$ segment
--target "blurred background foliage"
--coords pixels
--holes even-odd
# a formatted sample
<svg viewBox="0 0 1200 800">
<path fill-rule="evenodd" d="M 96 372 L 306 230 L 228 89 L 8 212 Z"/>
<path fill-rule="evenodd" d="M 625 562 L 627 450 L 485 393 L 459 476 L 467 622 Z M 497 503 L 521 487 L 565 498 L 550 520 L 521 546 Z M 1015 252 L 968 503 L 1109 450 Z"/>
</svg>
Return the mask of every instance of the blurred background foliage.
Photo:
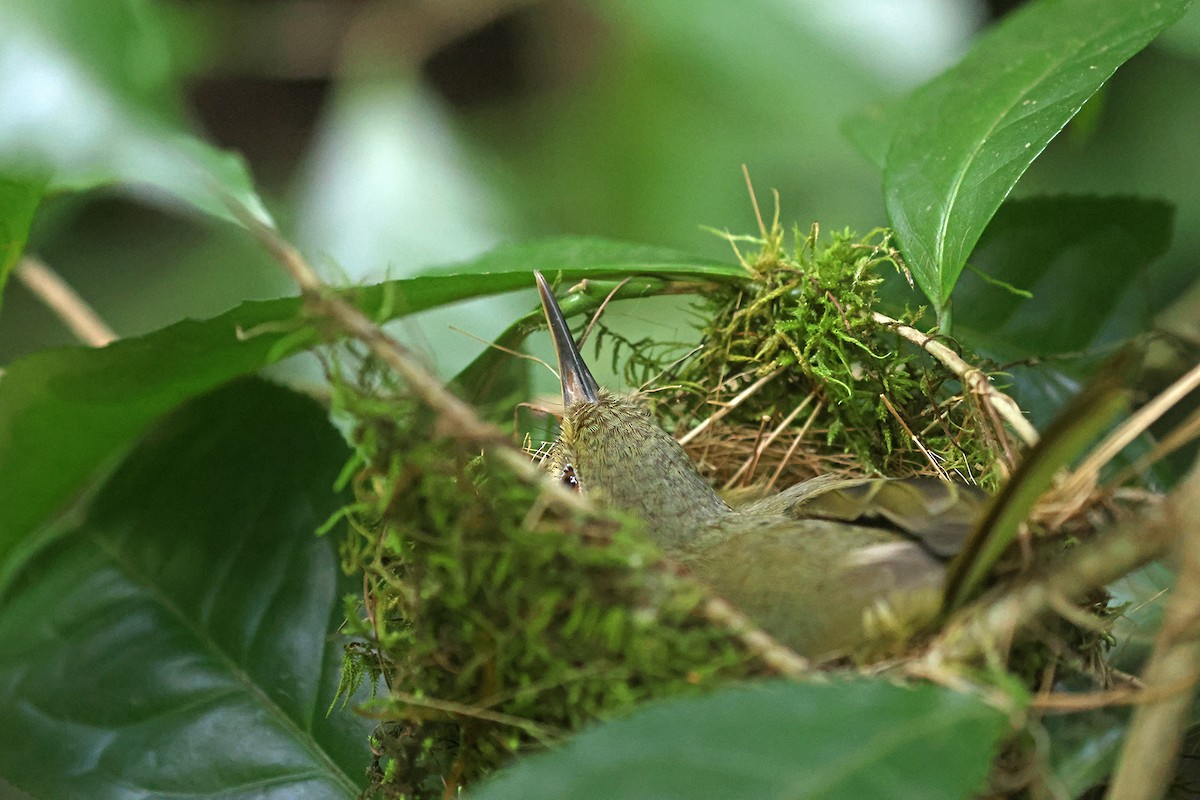
<svg viewBox="0 0 1200 800">
<path fill-rule="evenodd" d="M 881 107 L 957 61 L 976 32 L 1016 4 L 1002 0 L 759 0 L 674 3 L 470 0 L 449 3 L 370 0 L 174 0 L 157 4 L 171 47 L 154 63 L 185 77 L 184 113 L 205 139 L 243 155 L 277 220 L 333 281 L 364 282 L 409 275 L 435 265 L 474 256 L 504 241 L 545 234 L 594 234 L 679 248 L 700 255 L 730 259 L 729 245 L 700 226 L 750 233 L 756 226 L 740 170 L 745 163 L 759 191 L 780 190 L 784 222 L 865 231 L 885 223 L 879 171 L 841 135 L 843 120 L 864 108 Z M 251 240 L 234 227 L 113 193 L 95 192 L 51 198 L 40 207 L 28 248 L 64 275 L 125 336 L 143 333 L 184 317 L 209 317 L 247 298 L 276 296 L 291 290 Z M 1200 14 L 1196 10 L 1125 66 L 1035 164 L 1018 186 L 1016 196 L 1092 192 L 1169 199 L 1176 207 L 1174 241 L 1149 273 L 1154 308 L 1189 287 L 1200 242 L 1200 147 Z M 533 304 L 532 294 L 476 301 L 414 317 L 403 325 L 446 377 L 458 371 L 483 345 L 447 325 L 490 339 Z M 0 316 L 0 363 L 71 339 L 51 315 L 14 280 Z M 615 322 L 663 339 L 685 339 L 686 317 L 631 302 L 610 310 Z M 92 31 L 87 46 L 105 49 L 113 69 L 144 68 L 147 56 L 105 40 L 101 29 Z"/>
</svg>

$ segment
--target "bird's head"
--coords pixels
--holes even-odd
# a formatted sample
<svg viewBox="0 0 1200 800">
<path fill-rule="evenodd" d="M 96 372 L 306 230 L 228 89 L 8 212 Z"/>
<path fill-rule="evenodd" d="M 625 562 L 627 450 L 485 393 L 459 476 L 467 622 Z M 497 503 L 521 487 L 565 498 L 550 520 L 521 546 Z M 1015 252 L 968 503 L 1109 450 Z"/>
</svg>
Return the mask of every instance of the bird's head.
<svg viewBox="0 0 1200 800">
<path fill-rule="evenodd" d="M 641 516 L 660 545 L 668 545 L 676 532 L 729 511 L 728 506 L 710 488 L 676 440 L 662 429 L 643 406 L 634 399 L 614 395 L 598 385 L 584 361 L 548 283 L 540 273 L 535 273 L 543 307 L 556 351 L 563 392 L 564 411 L 560 435 L 544 461 L 552 477 L 606 505 Z"/>
</svg>

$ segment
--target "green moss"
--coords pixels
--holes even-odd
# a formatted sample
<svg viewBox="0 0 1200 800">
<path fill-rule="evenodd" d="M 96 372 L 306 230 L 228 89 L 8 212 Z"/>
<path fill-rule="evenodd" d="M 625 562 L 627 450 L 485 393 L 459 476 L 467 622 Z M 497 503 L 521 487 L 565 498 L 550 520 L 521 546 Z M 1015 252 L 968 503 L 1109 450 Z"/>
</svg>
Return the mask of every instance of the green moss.
<svg viewBox="0 0 1200 800">
<path fill-rule="evenodd" d="M 861 239 L 848 231 L 836 232 L 822 245 L 815 229 L 806 236 L 794 231 L 796 246 L 792 252 L 785 252 L 782 232 L 777 227 L 767 238 L 753 240 L 761 249 L 753 260 L 742 258 L 750 279 L 740 287 L 715 289 L 705 299 L 701 349 L 663 379 L 681 389 L 647 397 L 667 426 L 682 433 L 715 411 L 714 401 L 727 402 L 763 376 L 775 376 L 712 429 L 708 440 L 732 441 L 775 426 L 807 396 L 815 399 L 791 427 L 797 430 L 811 408 L 820 407 L 801 450 L 804 456 L 779 485 L 835 470 L 896 476 L 934 473 L 995 489 L 1002 476 L 1003 452 L 990 426 L 971 397 L 963 397 L 957 375 L 875 319 L 883 270 L 905 270 L 885 231 L 877 231 Z M 709 458 L 715 480 L 722 483 L 742 462 L 738 458 L 724 464 Z M 922 312 L 907 311 L 899 321 L 910 325 Z M 775 447 L 784 451 L 791 443 L 790 432 Z"/>
<path fill-rule="evenodd" d="M 346 514 L 352 529 L 342 551 L 345 569 L 366 575 L 366 594 L 347 631 L 354 638 L 343 673 L 346 692 L 367 675 L 386 684 L 365 710 L 383 721 L 374 741 L 377 758 L 372 775 L 382 796 L 443 797 L 446 785 L 465 786 L 528 747 L 552 743 L 590 721 L 615 715 L 649 698 L 699 691 L 715 683 L 763 671 L 726 632 L 714 629 L 697 614 L 705 595 L 694 583 L 673 575 L 635 522 L 615 517 L 567 517 L 542 509 L 537 489 L 520 482 L 505 469 L 445 438 L 428 438 L 420 415 L 381 413 L 389 406 L 344 385 L 339 391 L 341 404 L 357 418 L 355 468 L 347 474 L 358 498 Z"/>
</svg>

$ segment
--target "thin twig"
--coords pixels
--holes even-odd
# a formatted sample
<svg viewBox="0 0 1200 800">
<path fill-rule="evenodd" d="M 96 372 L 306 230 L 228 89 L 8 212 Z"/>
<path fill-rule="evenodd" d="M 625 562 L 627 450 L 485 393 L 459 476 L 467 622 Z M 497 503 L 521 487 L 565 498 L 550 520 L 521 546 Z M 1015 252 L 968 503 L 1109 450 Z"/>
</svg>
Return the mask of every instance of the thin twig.
<svg viewBox="0 0 1200 800">
<path fill-rule="evenodd" d="M 40 260 L 26 255 L 15 269 L 15 276 L 64 323 L 81 342 L 93 347 L 102 347 L 118 339 L 118 335 L 102 320 L 95 310 L 52 269 Z"/>
<path fill-rule="evenodd" d="M 733 633 L 749 650 L 778 674 L 793 677 L 812 674 L 810 662 L 779 642 L 752 622 L 742 613 L 724 599 L 713 597 L 705 601 L 701 607 L 701 615 L 710 622 Z"/>
<path fill-rule="evenodd" d="M 1149 800 L 1165 796 L 1171 781 L 1200 672 L 1200 512 L 1200 465 L 1196 467 L 1171 497 L 1181 497 L 1174 518 L 1178 532 L 1177 549 L 1179 567 L 1174 590 L 1167 604 L 1155 647 L 1143 672 L 1142 680 L 1148 691 L 1165 692 L 1165 696 L 1137 708 L 1126 736 L 1114 779 L 1108 794 L 1109 800 Z"/>
<path fill-rule="evenodd" d="M 344 334 L 363 343 L 383 362 L 400 375 L 418 399 L 437 413 L 443 430 L 460 439 L 487 446 L 520 478 L 542 486 L 557 502 L 577 509 L 590 507 L 579 495 L 558 489 L 556 484 L 544 480 L 544 473 L 513 445 L 501 429 L 480 419 L 473 408 L 451 392 L 398 341 L 386 333 L 359 309 L 325 285 L 296 249 L 274 229 L 264 224 L 239 203 L 231 200 L 228 205 L 239 220 L 266 248 L 299 287 L 311 314 L 334 321 Z"/>
<path fill-rule="evenodd" d="M 1079 712 L 1114 706 L 1135 706 L 1159 703 L 1174 698 L 1181 693 L 1188 697 L 1194 684 L 1194 679 L 1173 685 L 1150 688 L 1127 687 L 1105 691 L 1080 693 L 1051 692 L 1038 694 L 1031 702 L 1030 707 L 1046 711 L 1069 712 Z"/>
<path fill-rule="evenodd" d="M 875 312 L 872 318 L 878 323 L 892 328 L 897 334 L 923 349 L 957 375 L 967 391 L 986 400 L 1028 446 L 1033 446 L 1038 440 L 1038 433 L 1024 416 L 1016 402 L 992 385 L 984 372 L 970 365 L 951 349 L 928 334 L 901 323 L 883 314 Z"/>
</svg>

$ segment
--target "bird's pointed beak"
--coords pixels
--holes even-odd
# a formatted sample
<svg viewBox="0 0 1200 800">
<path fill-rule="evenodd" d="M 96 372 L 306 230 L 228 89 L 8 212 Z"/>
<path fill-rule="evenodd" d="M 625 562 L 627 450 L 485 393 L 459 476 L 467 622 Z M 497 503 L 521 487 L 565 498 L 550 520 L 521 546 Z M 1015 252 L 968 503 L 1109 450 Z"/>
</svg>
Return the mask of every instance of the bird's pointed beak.
<svg viewBox="0 0 1200 800">
<path fill-rule="evenodd" d="M 534 271 L 543 308 L 556 351 L 562 386 L 564 406 L 569 408 L 573 403 L 586 402 L 598 402 L 599 387 L 589 370 L 574 340 L 561 310 L 549 285 L 540 272 Z"/>
</svg>

